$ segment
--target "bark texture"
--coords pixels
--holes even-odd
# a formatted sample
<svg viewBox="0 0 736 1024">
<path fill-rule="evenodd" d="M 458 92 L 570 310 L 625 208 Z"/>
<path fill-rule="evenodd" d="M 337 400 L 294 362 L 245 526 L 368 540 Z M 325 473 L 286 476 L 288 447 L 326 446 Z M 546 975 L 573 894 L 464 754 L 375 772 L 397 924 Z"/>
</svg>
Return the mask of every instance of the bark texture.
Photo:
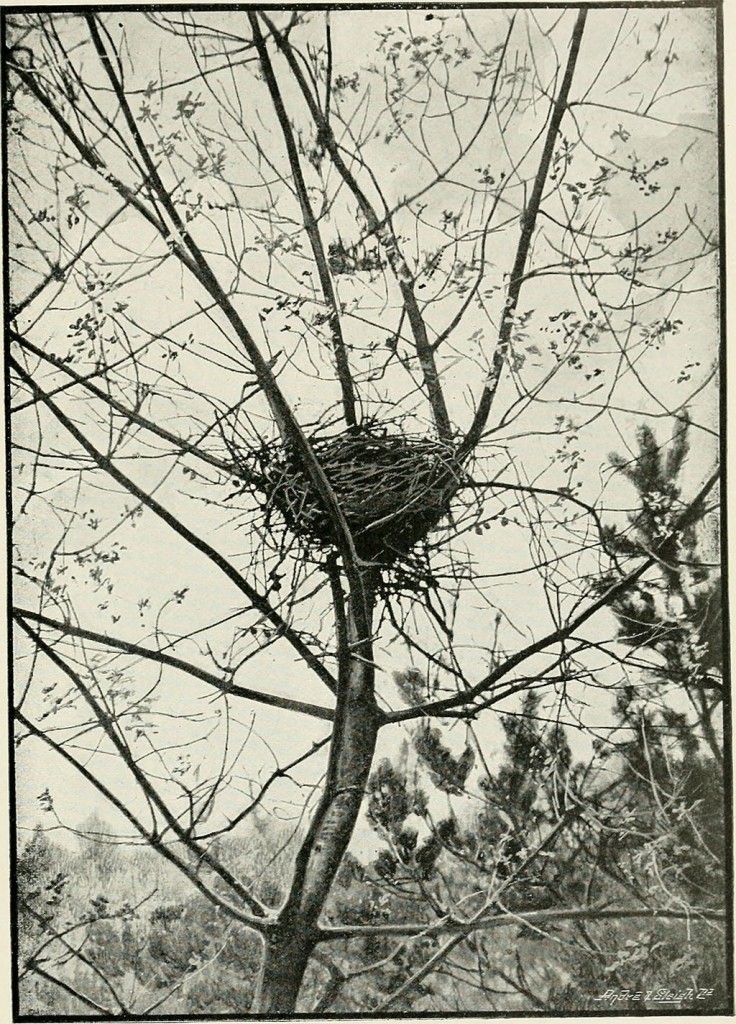
<svg viewBox="0 0 736 1024">
<path fill-rule="evenodd" d="M 345 639 L 348 652 L 340 672 L 335 722 L 324 791 L 296 860 L 291 890 L 273 929 L 266 938 L 261 971 L 253 1011 L 260 1014 L 289 1014 L 295 1010 L 300 987 L 319 934 L 319 918 L 357 820 L 371 767 L 381 718 L 374 696 L 374 670 L 370 635 L 361 635 L 356 624 L 368 610 L 369 621 L 376 603 L 369 573 L 364 573 L 362 579 L 361 614 L 356 614 L 357 595 L 348 598 Z"/>
</svg>

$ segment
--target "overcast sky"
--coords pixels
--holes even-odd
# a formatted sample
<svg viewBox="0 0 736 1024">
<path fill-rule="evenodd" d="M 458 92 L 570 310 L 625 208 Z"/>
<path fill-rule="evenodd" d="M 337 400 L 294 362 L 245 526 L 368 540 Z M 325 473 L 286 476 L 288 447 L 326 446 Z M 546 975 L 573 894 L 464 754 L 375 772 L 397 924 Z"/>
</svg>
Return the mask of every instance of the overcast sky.
<svg viewBox="0 0 736 1024">
<path fill-rule="evenodd" d="M 646 418 L 664 444 L 673 431 L 672 412 L 688 405 L 694 450 L 683 477 L 685 493 L 696 493 L 716 453 L 718 310 L 714 259 L 700 258 L 717 223 L 714 13 L 695 8 L 593 10 L 586 28 L 562 135 L 576 147 L 563 190 L 550 182 L 531 262 L 538 272 L 522 287 L 511 369 L 504 375 L 478 474 L 553 488 L 573 484 L 582 500 L 601 503 L 611 521 L 632 502 L 632 491 L 610 473 L 607 455 L 632 445 L 635 426 Z M 536 165 L 546 111 L 544 95 L 560 80 L 575 12 L 518 9 L 506 58 L 505 105 L 486 115 L 496 51 L 508 33 L 512 10 L 332 12 L 333 82 L 344 81 L 339 109 L 390 208 L 448 174 L 395 215 L 395 226 L 414 267 L 442 247 L 438 271 L 424 275 L 422 295 L 431 336 L 436 338 L 463 300 L 446 282 L 476 255 L 498 181 L 510 179 L 488 231 L 483 303 L 472 307 L 439 361 L 452 419 L 466 430 L 488 365 L 518 234 L 518 214 Z M 280 177 L 288 167 L 269 99 L 249 63 L 225 67 L 200 82 L 188 38 L 139 13 L 113 13 L 105 21 L 121 55 L 132 109 L 155 116 L 141 123 L 178 198 L 190 204 L 192 232 L 233 294 L 248 327 L 281 371 L 280 381 L 305 425 L 323 413 L 339 394 L 314 314 L 321 306 L 295 199 Z M 165 643 L 198 631 L 175 651 L 202 664 L 223 657 L 233 643 L 241 656 L 260 641 L 236 591 L 150 512 L 132 514 L 136 503 L 100 474 L 77 474 L 61 461 L 43 458 L 16 537 L 27 573 L 55 547 L 56 566 L 81 625 L 143 643 Z M 92 291 L 107 319 L 99 334 L 108 356 L 145 343 L 141 374 L 158 394 L 145 399 L 146 414 L 186 437 L 201 432 L 253 382 L 227 325 L 138 216 L 129 209 L 118 215 L 64 285 L 46 288 L 18 323 L 35 344 L 61 357 L 71 352 Z M 237 811 L 257 780 L 325 735 L 325 725 L 293 714 L 215 697 L 207 687 L 149 665 L 107 655 L 95 669 L 125 674 L 114 685 L 145 701 L 147 723 L 136 749 L 171 747 L 199 738 L 190 748 L 164 753 L 167 772 L 179 757 L 191 758 L 190 785 L 220 770 L 230 779 L 217 814 Z M 488 585 L 463 595 L 454 620 L 457 655 L 471 678 L 485 674 L 494 643 L 508 654 L 554 626 L 560 601 L 578 599 L 580 575 L 597 567 L 597 554 L 575 554 L 571 528 L 529 529 L 535 506 L 523 512 L 496 501 L 497 521 L 459 541 Z M 163 443 L 134 431 L 117 448 L 122 468 L 238 566 L 263 581 L 276 562 L 260 558 L 250 502 L 217 470 L 195 479 L 160 454 Z M 414 433 L 431 431 L 429 411 L 398 358 L 372 383 L 386 357 L 386 337 L 408 338 L 396 285 L 384 273 L 361 272 L 336 279 L 366 411 L 388 417 L 392 404 L 405 408 Z M 600 295 L 622 307 L 595 340 L 537 391 L 557 364 L 564 311 L 585 312 L 588 299 L 559 268 L 560 254 L 617 264 L 626 245 L 667 246 L 643 287 L 652 291 L 627 333 L 626 283 L 600 278 Z M 62 230 L 66 246 L 79 248 L 120 207 L 119 199 L 93 175 L 56 161 L 44 126 L 22 153 L 11 138 L 10 163 L 34 153 L 32 210 L 47 206 L 66 221 L 77 185 L 85 198 L 80 222 Z M 95 794 L 34 742 L 19 750 L 18 818 L 26 827 L 39 819 L 37 795 L 49 787 L 62 821 L 77 823 L 100 804 Z M 330 703 L 327 689 L 281 644 L 246 661 L 236 681 L 307 701 Z M 357 241 L 362 230 L 352 201 L 326 163 L 303 161 L 312 198 L 329 197 L 321 220 L 325 241 Z M 387 110 L 385 82 L 395 57 L 405 75 L 413 68 L 411 46 L 438 58 L 432 94 L 419 91 Z M 83 23 L 74 18 L 59 21 L 58 32 L 104 110 L 114 107 Z M 223 48 L 238 62 L 237 35 L 249 35 L 243 13 L 197 11 L 198 21 L 222 37 L 204 41 L 195 56 L 213 68 Z M 420 663 L 382 621 L 377 653 L 381 701 L 399 706 L 391 673 Z M 266 408 L 255 399 L 246 407 L 252 422 L 231 420 L 207 442 L 220 455 L 268 428 Z M 301 574 L 296 622 L 304 631 L 324 631 L 327 590 Z M 31 408 L 14 419 L 15 440 L 33 446 L 40 422 L 45 449 L 71 450 L 62 430 Z M 67 395 L 64 407 L 102 447 L 112 438 L 105 409 Z M 36 666 L 26 709 L 42 715 L 63 686 L 48 665 Z M 306 113 L 282 62 L 275 66 L 306 149 L 314 144 Z M 16 301 L 34 286 L 41 258 L 26 246 L 25 269 L 12 275 Z M 595 690 L 578 709 L 591 728 L 605 723 L 610 695 Z M 305 792 L 284 783 L 269 804 L 279 816 L 295 814 Z M 86 762 L 124 792 L 123 774 L 91 743 Z M 316 13 L 294 32 L 294 43 L 324 40 L 324 16 Z M 121 556 L 93 579 L 86 557 L 115 547 Z M 531 572 L 533 562 L 555 554 L 566 559 L 558 574 Z M 682 322 L 660 345 L 651 341 L 651 328 L 666 318 Z M 397 750 L 403 729 L 385 729 L 378 755 Z M 202 177 L 196 159 L 216 161 L 222 145 L 225 171 Z M 99 148 L 125 181 L 131 170 L 104 141 Z M 280 295 L 303 300 L 302 319 L 275 304 Z M 32 458 L 21 452 L 14 480 L 26 487 Z M 113 386 L 130 400 L 136 380 L 126 369 Z M 594 190 L 602 158 L 621 170 Z M 31 667 L 27 649 L 19 645 L 19 685 Z M 93 368 L 99 355 L 79 351 L 75 369 Z M 415 633 L 443 653 L 420 616 Z M 19 602 L 38 601 L 37 588 L 20 584 Z M 481 728 L 492 744 L 500 734 L 495 716 Z M 58 720 L 74 731 L 79 713 L 61 712 Z M 39 368 L 38 381 L 54 385 L 63 378 Z M 575 234 L 563 228 L 579 201 Z M 11 217 L 11 247 L 24 233 Z M 321 761 L 299 777 L 316 782 Z M 585 242 L 594 232 L 606 245 Z"/>
</svg>

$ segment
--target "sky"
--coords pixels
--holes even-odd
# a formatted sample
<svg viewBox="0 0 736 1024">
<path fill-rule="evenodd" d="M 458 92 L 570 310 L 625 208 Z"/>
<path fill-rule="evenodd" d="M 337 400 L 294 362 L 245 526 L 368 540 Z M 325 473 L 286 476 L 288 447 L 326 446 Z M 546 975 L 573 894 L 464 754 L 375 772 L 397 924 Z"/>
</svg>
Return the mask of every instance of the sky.
<svg viewBox="0 0 736 1024">
<path fill-rule="evenodd" d="M 712 11 L 596 10 L 589 17 L 563 135 L 574 147 L 573 164 L 548 192 L 531 259 L 537 273 L 523 285 L 510 369 L 504 374 L 478 470 L 485 478 L 566 486 L 622 522 L 632 491 L 609 471 L 607 454 L 631 447 L 634 428 L 645 415 L 663 442 L 672 434 L 672 412 L 686 403 L 693 419 L 694 454 L 685 468 L 683 492 L 694 494 L 716 456 L 718 315 L 714 260 L 699 257 L 716 225 L 715 53 Z M 439 361 L 452 419 L 466 428 L 488 367 L 518 229 L 519 209 L 534 169 L 545 105 L 567 51 L 573 12 L 541 11 L 517 19 L 511 31 L 501 103 L 486 118 L 496 52 L 510 26 L 509 11 L 332 12 L 333 82 L 344 81 L 339 116 L 360 141 L 359 152 L 390 207 L 419 192 L 449 165 L 442 181 L 395 214 L 395 226 L 413 266 L 440 250 L 438 269 L 422 278 L 427 323 L 434 338 L 461 304 L 500 181 L 508 178 L 489 231 L 482 303 L 471 308 Z M 250 329 L 278 368 L 284 389 L 304 424 L 322 414 L 338 393 L 326 353 L 315 281 L 293 196 L 284 184 L 285 152 L 265 91 L 248 64 L 212 74 L 202 86 L 187 41 L 138 14 L 113 14 L 105 22 L 122 55 L 126 87 L 145 133 L 176 196 L 188 204 L 193 232 L 231 291 Z M 202 431 L 252 385 L 252 376 L 227 326 L 171 258 L 134 211 L 125 210 L 62 287 L 48 288 L 18 323 L 34 343 L 58 356 L 76 353 L 78 372 L 131 346 L 146 344 L 139 377 L 127 371 L 114 378 L 114 395 L 140 399 L 147 414 L 173 431 Z M 243 606 L 216 570 L 106 480 L 72 472 L 60 459 L 43 458 L 36 480 L 39 496 L 23 509 L 15 532 L 27 573 L 56 546 L 56 581 L 82 624 L 141 642 L 169 642 L 207 626 L 206 633 L 176 643 L 177 654 L 203 662 L 253 652 L 252 615 L 213 627 Z M 560 602 L 576 599 L 578 578 L 596 564 L 593 554 L 576 555 L 563 524 L 530 533 L 537 506 L 520 511 L 502 497 L 478 512 L 462 543 L 489 587 L 463 595 L 454 623 L 458 655 L 474 679 L 487 669 L 494 644 L 510 652 L 551 626 Z M 190 786 L 219 770 L 228 778 L 219 813 L 230 814 L 279 763 L 324 736 L 324 725 L 253 705 L 233 705 L 231 718 L 204 686 L 127 661 L 123 679 L 110 683 L 144 701 L 146 725 L 137 748 L 153 764 L 157 747 L 200 741 L 166 755 L 166 772 L 179 756 L 191 759 Z M 130 433 L 119 440 L 120 465 L 207 539 L 264 584 L 276 561 L 257 559 L 251 504 L 215 472 L 196 478 L 160 455 L 161 442 Z M 386 362 L 386 338 L 399 334 L 398 353 L 408 344 L 395 283 L 382 273 L 361 272 L 336 279 L 366 409 L 386 415 L 396 403 L 406 410 L 415 433 L 429 434 L 432 420 L 400 358 Z M 56 211 L 69 252 L 84 245 L 121 204 L 98 179 L 57 158 L 45 127 L 27 130 L 31 141 L 15 165 L 38 180 L 31 203 Z M 632 332 L 625 332 L 631 288 L 616 277 L 598 279 L 613 329 L 564 337 L 567 320 L 587 309 L 560 264 L 560 256 L 622 265 L 630 244 L 664 247 Z M 100 805 L 87 788 L 30 741 L 18 751 L 18 818 L 28 828 L 39 819 L 37 795 L 49 787 L 61 820 L 77 824 Z M 245 662 L 238 681 L 322 704 L 330 695 L 277 645 Z M 316 159 L 304 167 L 314 203 L 330 197 L 321 221 L 326 241 L 356 241 L 362 226 L 336 175 Z M 422 49 L 435 52 L 436 84 L 388 108 L 383 77 L 395 57 L 406 82 Z M 110 109 L 105 79 L 77 18 L 61 24 L 60 33 L 103 109 Z M 269 429 L 264 405 L 254 398 L 209 441 L 219 454 Z M 391 674 L 419 662 L 385 629 L 376 651 L 381 699 L 399 706 Z M 203 24 L 229 36 L 204 42 L 198 58 L 216 62 L 223 47 L 239 57 L 245 15 L 201 13 Z M 114 435 L 102 407 L 67 394 L 64 407 L 104 447 Z M 68 450 L 63 433 L 31 409 L 16 415 L 15 439 L 32 447 L 40 422 L 47 449 Z M 325 629 L 325 591 L 302 579 L 297 620 L 308 630 Z M 47 665 L 37 669 L 27 706 L 42 716 L 62 686 Z M 299 96 L 280 62 L 275 66 L 307 151 L 313 143 Z M 21 297 L 32 287 L 41 256 L 26 244 L 12 283 Z M 90 745 L 86 761 L 124 792 L 126 783 L 109 758 Z M 304 791 L 285 783 L 270 803 L 274 814 L 291 816 Z M 99 146 L 123 181 L 133 180 L 133 168 L 116 153 L 113 134 Z M 587 725 L 606 720 L 608 694 L 588 692 Z M 90 294 L 107 320 L 94 340 L 80 320 L 90 309 Z M 295 39 L 319 45 L 325 30 L 322 17 L 296 29 Z M 533 561 L 564 555 L 565 563 L 545 576 L 528 572 Z M 405 729 L 393 728 L 382 737 L 379 758 L 396 751 Z M 483 741 L 497 750 L 501 724 L 494 714 L 482 728 Z M 53 254 L 53 237 L 39 220 L 25 226 Z M 681 322 L 659 344 L 652 327 L 666 319 Z M 21 453 L 14 480 L 24 488 L 32 460 Z M 603 160 L 620 168 L 617 175 L 594 186 Z M 299 775 L 298 782 L 316 783 L 324 762 Z M 27 650 L 18 645 L 20 686 L 28 668 Z M 74 712 L 62 710 L 53 719 L 74 730 Z M 225 175 L 210 173 L 222 145 Z M 24 600 L 38 600 L 27 580 L 18 587 Z M 11 219 L 11 241 L 24 238 L 19 222 Z M 430 637 L 427 621 L 415 622 L 417 637 Z M 464 727 L 456 725 L 450 742 L 464 744 Z M 559 227 L 575 211 L 575 235 Z M 114 673 L 126 659 L 113 658 L 104 669 Z M 566 362 L 547 382 L 567 344 Z M 58 378 L 39 369 L 38 380 L 46 384 Z M 455 158 L 478 133 L 469 155 Z M 580 242 L 595 232 L 605 243 Z M 295 301 L 279 310 L 280 295 Z"/>
</svg>

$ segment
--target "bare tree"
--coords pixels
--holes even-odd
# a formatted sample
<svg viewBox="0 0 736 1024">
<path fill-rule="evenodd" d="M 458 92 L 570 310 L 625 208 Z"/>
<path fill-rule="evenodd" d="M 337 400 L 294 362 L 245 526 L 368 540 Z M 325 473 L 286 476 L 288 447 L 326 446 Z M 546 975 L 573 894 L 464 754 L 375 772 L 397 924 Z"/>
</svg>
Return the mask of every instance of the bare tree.
<svg viewBox="0 0 736 1024">
<path fill-rule="evenodd" d="M 666 622 L 699 615 L 717 572 L 717 228 L 713 11 L 567 10 L 339 12 L 31 12 L 6 15 L 9 161 L 11 413 L 13 417 L 17 763 L 48 764 L 44 808 L 70 826 L 52 772 L 71 770 L 114 810 L 120 842 L 149 844 L 227 919 L 261 938 L 262 959 L 253 1010 L 263 1015 L 326 1007 L 371 964 L 348 967 L 350 940 L 381 933 L 392 964 L 414 935 L 448 940 L 398 974 L 389 1007 L 434 972 L 471 970 L 452 950 L 470 938 L 487 997 L 485 929 L 648 918 L 718 922 L 723 908 L 707 898 L 642 895 L 633 881 L 603 906 L 592 882 L 540 908 L 538 895 L 510 908 L 503 894 L 554 848 L 582 854 L 591 835 L 614 829 L 601 759 L 632 725 L 612 718 L 613 696 L 665 665 L 667 678 L 648 699 L 683 702 L 686 731 L 715 756 L 722 752 L 718 668 L 676 675 Z M 397 857 L 407 816 L 394 810 L 391 768 L 375 757 L 408 737 L 445 797 L 476 799 L 478 771 L 494 784 L 504 714 L 576 730 L 591 765 L 584 788 L 562 784 L 514 864 L 478 883 L 478 850 L 452 886 L 427 873 L 442 852 L 468 862 L 468 843 L 434 828 L 431 808 L 420 811 L 435 846 L 403 850 L 416 917 L 375 925 L 335 918 L 335 881 L 365 814 Z M 293 806 L 288 890 L 275 902 L 221 854 L 221 837 L 243 838 L 273 798 Z M 655 603 L 658 617 L 633 647 L 620 622 Z M 118 989 L 107 1006 L 58 977 L 87 1006 L 112 1015 L 131 1012 Z M 502 983 L 533 1002 L 536 997 L 521 963 Z M 66 959 L 85 956 L 83 944 L 54 931 Z M 652 768 L 649 791 L 666 804 L 665 782 Z M 645 827 L 671 834 L 673 812 Z M 49 970 L 37 955 L 26 963 L 48 981 Z M 345 942 L 342 965 L 324 949 Z M 303 986 L 310 962 L 321 982 Z M 473 1009 L 467 989 L 456 1009 Z"/>
</svg>

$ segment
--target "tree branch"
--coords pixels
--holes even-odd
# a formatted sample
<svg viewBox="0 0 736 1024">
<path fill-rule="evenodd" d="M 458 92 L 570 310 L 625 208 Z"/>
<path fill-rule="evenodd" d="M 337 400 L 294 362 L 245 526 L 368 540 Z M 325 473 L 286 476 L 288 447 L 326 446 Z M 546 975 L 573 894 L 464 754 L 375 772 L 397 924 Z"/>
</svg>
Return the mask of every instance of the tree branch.
<svg viewBox="0 0 736 1024">
<path fill-rule="evenodd" d="M 260 10 L 259 14 L 268 26 L 279 48 L 285 57 L 306 101 L 322 141 L 336 169 L 357 200 L 370 234 L 374 234 L 383 246 L 399 287 L 412 333 L 428 399 L 439 439 L 448 443 L 452 437 L 452 430 L 432 347 L 429 341 L 426 327 L 414 291 L 414 280 L 401 250 L 390 219 L 381 221 L 367 197 L 343 159 L 329 122 L 312 93 L 294 54 L 291 44 L 277 29 L 267 14 Z"/>
<path fill-rule="evenodd" d="M 84 1005 L 97 1012 L 106 1018 L 111 1018 L 117 1015 L 108 1009 L 82 993 L 63 980 L 54 976 L 36 964 L 30 963 L 28 969 L 38 976 L 60 988 Z M 128 1011 L 121 1006 L 123 1018 L 128 1016 Z"/>
<path fill-rule="evenodd" d="M 78 373 L 62 360 L 40 348 L 16 331 L 10 328 L 8 333 L 12 339 L 27 351 L 42 359 L 69 376 L 74 383 L 81 386 L 130 421 L 154 433 L 174 446 L 178 452 L 191 455 L 218 469 L 242 477 L 242 470 L 238 467 L 237 472 L 232 463 L 212 455 L 198 448 L 198 446 L 176 435 L 115 399 L 107 392 L 97 386 Z"/>
<path fill-rule="evenodd" d="M 258 917 L 252 917 L 244 911 L 236 907 L 207 887 L 196 870 L 194 870 L 168 846 L 163 842 L 157 830 L 149 829 L 138 819 L 122 800 L 115 795 L 92 771 L 72 756 L 63 744 L 59 744 L 27 718 L 18 708 L 13 713 L 17 721 L 34 737 L 40 740 L 72 766 L 75 771 L 91 785 L 132 825 L 135 830 L 152 848 L 184 874 L 188 881 L 208 900 L 221 909 L 230 917 L 259 931 L 263 929 L 267 922 Z"/>
<path fill-rule="evenodd" d="M 8 357 L 8 362 L 88 454 L 98 466 L 154 513 L 194 548 L 204 554 L 248 599 L 252 606 L 271 622 L 317 675 L 334 691 L 336 681 L 322 663 L 306 645 L 297 632 L 289 626 L 263 595 L 256 591 L 228 561 L 205 541 L 178 520 L 155 499 L 136 484 L 113 464 L 110 458 L 101 453 L 63 412 L 53 400 L 47 396 L 24 369 L 12 357 Z"/>
<path fill-rule="evenodd" d="M 16 621 L 29 620 L 49 627 L 67 636 L 74 636 L 176 669 L 204 682 L 225 694 L 244 698 L 258 703 L 304 714 L 326 721 L 333 721 L 335 713 L 332 709 L 254 690 L 221 678 L 178 657 L 101 633 L 79 627 L 69 622 L 62 622 L 23 608 L 16 608 L 11 612 Z"/>
<path fill-rule="evenodd" d="M 560 125 L 565 112 L 587 16 L 587 8 L 581 7 L 572 34 L 566 69 L 559 92 L 553 106 L 546 138 L 530 199 L 522 216 L 521 233 L 511 274 L 506 303 L 502 314 L 498 341 L 492 357 L 492 364 L 473 421 L 459 448 L 460 457 L 469 454 L 479 443 L 488 420 L 497 388 L 507 357 L 513 325 L 513 320 L 524 278 L 524 274 L 538 215 Z"/>
<path fill-rule="evenodd" d="M 727 918 L 725 911 L 706 908 L 693 907 L 686 911 L 673 911 L 656 908 L 621 909 L 574 908 L 567 910 L 553 909 L 524 912 L 503 913 L 472 921 L 460 921 L 449 918 L 443 921 L 429 924 L 425 923 L 365 926 L 330 926 L 321 928 L 318 937 L 319 942 L 371 937 L 384 937 L 428 936 L 448 932 L 463 936 L 478 930 L 487 930 L 524 924 L 541 926 L 567 921 L 611 921 L 645 919 L 668 920 L 688 920 L 699 919 L 725 922 Z"/>
<path fill-rule="evenodd" d="M 564 626 L 557 629 L 513 655 L 471 688 L 452 697 L 432 702 L 418 707 L 386 713 L 384 724 L 404 721 L 424 716 L 442 717 L 443 713 L 454 708 L 467 706 L 512 670 L 534 655 L 542 652 L 552 645 L 567 639 L 586 621 L 634 584 L 646 571 L 659 561 L 655 552 L 590 604 L 586 609 L 575 616 Z M 720 471 L 716 470 L 708 479 L 696 497 L 678 519 L 674 531 L 680 530 L 689 523 L 707 495 L 720 479 Z M 472 714 L 474 709 L 470 706 L 467 713 Z M 666 538 L 660 548 L 667 544 Z"/>
<path fill-rule="evenodd" d="M 318 224 L 311 206 L 291 126 L 256 14 L 252 11 L 247 11 L 264 78 L 274 106 L 284 138 L 290 166 L 306 232 L 312 249 L 325 302 L 331 312 L 329 322 L 345 417 L 348 426 L 356 426 L 356 400 L 353 381 L 343 336 L 338 304 Z"/>
<path fill-rule="evenodd" d="M 95 13 L 87 13 L 85 17 L 97 52 L 160 201 L 174 227 L 174 232 L 191 256 L 193 264 L 184 261 L 218 304 L 243 344 L 253 366 L 259 383 L 285 441 L 291 443 L 300 457 L 335 528 L 337 539 L 351 587 L 357 598 L 356 611 L 364 635 L 369 635 L 371 626 L 366 593 L 363 588 L 362 561 L 357 555 L 350 529 L 335 494 L 311 446 L 283 394 L 269 362 L 265 360 L 258 346 L 220 284 L 202 252 L 179 215 L 142 138 L 121 83 L 117 76 L 98 29 Z"/>
<path fill-rule="evenodd" d="M 266 919 L 268 910 L 257 899 L 186 830 L 182 828 L 174 814 L 170 810 L 151 781 L 138 766 L 130 749 L 118 733 L 117 722 L 98 702 L 77 672 L 71 668 L 41 636 L 24 622 L 20 621 L 20 626 L 34 642 L 37 648 L 68 677 L 90 708 L 100 726 L 151 805 L 156 808 L 176 837 L 197 859 L 213 870 L 237 895 L 258 919 Z"/>
</svg>

